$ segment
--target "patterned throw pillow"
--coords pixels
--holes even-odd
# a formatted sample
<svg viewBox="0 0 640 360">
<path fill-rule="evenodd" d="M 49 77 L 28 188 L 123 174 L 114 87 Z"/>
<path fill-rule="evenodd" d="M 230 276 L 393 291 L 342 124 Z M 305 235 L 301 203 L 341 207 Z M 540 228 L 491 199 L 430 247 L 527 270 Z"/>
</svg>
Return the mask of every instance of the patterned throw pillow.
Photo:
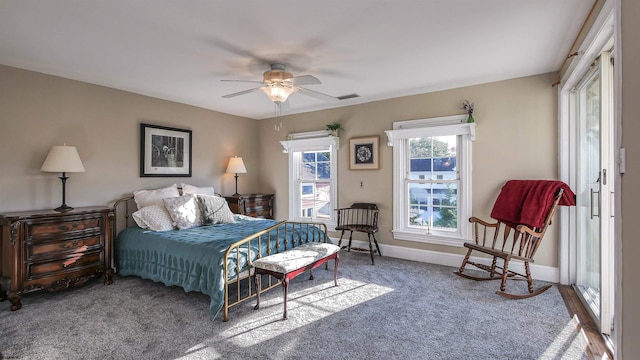
<svg viewBox="0 0 640 360">
<path fill-rule="evenodd" d="M 229 207 L 225 199 L 219 196 L 197 195 L 197 198 L 201 213 L 203 225 L 208 225 L 226 223 L 236 223 L 234 216 Z"/>
<path fill-rule="evenodd" d="M 132 216 L 137 225 L 142 228 L 154 231 L 166 231 L 174 229 L 173 221 L 170 215 L 164 205 L 151 205 L 143 208 L 133 213 Z"/>
<path fill-rule="evenodd" d="M 193 195 L 189 194 L 181 196 L 163 199 L 166 208 L 178 229 L 183 230 L 202 225 L 200 210 L 196 197 Z"/>
</svg>

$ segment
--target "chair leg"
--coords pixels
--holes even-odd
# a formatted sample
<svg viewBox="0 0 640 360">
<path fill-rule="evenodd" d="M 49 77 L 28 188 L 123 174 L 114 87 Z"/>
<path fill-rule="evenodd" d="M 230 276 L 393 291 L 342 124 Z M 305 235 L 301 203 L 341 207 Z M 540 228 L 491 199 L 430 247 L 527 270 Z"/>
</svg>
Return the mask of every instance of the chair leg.
<svg viewBox="0 0 640 360">
<path fill-rule="evenodd" d="M 382 256 L 377 240 L 374 233 L 370 234 L 373 236 L 374 242 L 379 255 Z"/>
<path fill-rule="evenodd" d="M 532 279 L 528 261 L 525 261 L 524 263 L 525 269 L 526 279 L 527 277 L 528 289 L 529 293 L 533 293 L 534 291 Z"/>
<path fill-rule="evenodd" d="M 494 256 L 492 262 L 492 264 L 490 270 L 490 278 L 492 278 L 495 276 L 496 272 L 495 270 L 497 266 L 497 258 L 498 257 Z M 506 268 L 502 270 L 504 270 L 507 268 L 505 267 Z"/>
<path fill-rule="evenodd" d="M 509 260 L 505 258 L 503 266 L 503 270 L 500 288 L 500 291 L 504 292 L 506 288 L 506 284 L 508 275 L 508 268 Z"/>
<path fill-rule="evenodd" d="M 371 234 L 367 232 L 369 244 L 369 250 L 372 263 L 373 266 L 374 264 L 374 252 L 371 240 Z"/>
<path fill-rule="evenodd" d="M 261 275 L 256 273 L 255 272 L 254 280 L 256 292 L 256 300 L 257 300 L 256 304 L 254 308 L 255 310 L 259 309 L 260 305 L 260 300 L 261 280 Z"/>
<path fill-rule="evenodd" d="M 338 243 L 338 247 L 342 248 L 341 244 L 342 242 L 343 237 L 345 232 L 345 230 L 342 230 L 342 232 Z"/>
<path fill-rule="evenodd" d="M 288 291 L 289 279 L 286 275 L 282 280 L 283 289 L 284 307 L 283 320 L 287 320 L 287 295 Z"/>
<path fill-rule="evenodd" d="M 473 249 L 469 249 L 467 252 L 466 256 L 465 256 L 461 265 L 458 271 L 461 275 L 462 274 L 465 268 L 465 267 L 469 260 L 472 250 Z"/>
<path fill-rule="evenodd" d="M 352 243 L 352 237 L 353 231 L 350 231 L 349 241 L 348 246 L 348 252 L 350 252 Z"/>
<path fill-rule="evenodd" d="M 339 253 L 337 253 L 334 262 L 334 282 L 335 286 L 338 286 L 337 278 L 338 272 L 339 257 Z"/>
</svg>

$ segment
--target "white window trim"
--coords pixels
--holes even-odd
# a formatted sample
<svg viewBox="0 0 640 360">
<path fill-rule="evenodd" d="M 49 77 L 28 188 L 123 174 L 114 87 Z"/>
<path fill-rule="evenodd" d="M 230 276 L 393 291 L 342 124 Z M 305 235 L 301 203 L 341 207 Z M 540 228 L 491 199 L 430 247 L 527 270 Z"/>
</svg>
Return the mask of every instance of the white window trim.
<svg viewBox="0 0 640 360">
<path fill-rule="evenodd" d="M 392 130 L 385 131 L 388 139 L 388 146 L 393 147 L 393 232 L 394 239 L 453 246 L 463 246 L 464 242 L 471 240 L 471 226 L 466 220 L 471 216 L 472 184 L 472 146 L 471 141 L 475 140 L 475 123 L 466 123 L 467 115 L 455 115 L 443 117 L 394 122 Z M 459 164 L 464 175 L 460 180 L 460 187 L 461 191 L 459 209 L 460 232 L 447 236 L 440 234 L 428 234 L 422 229 L 414 229 L 407 226 L 408 211 L 407 196 L 397 194 L 405 194 L 405 176 L 408 170 L 406 161 L 407 139 L 421 137 L 445 136 L 443 135 L 461 135 L 463 138 L 458 151 L 461 160 Z"/>
<path fill-rule="evenodd" d="M 324 150 L 329 147 L 331 154 L 331 164 L 330 168 L 331 176 L 330 182 L 331 190 L 330 202 L 332 206 L 336 207 L 338 196 L 338 158 L 337 154 L 339 147 L 339 137 L 327 136 L 325 131 L 320 131 L 316 132 L 312 132 L 292 134 L 287 135 L 289 140 L 280 142 L 284 149 L 283 152 L 288 153 L 289 185 L 289 219 L 296 221 L 308 221 L 309 219 L 300 217 L 299 205 L 300 203 L 299 192 L 293 190 L 298 188 L 298 178 L 299 164 L 293 155 L 295 152 Z M 336 213 L 332 211 L 329 220 L 325 221 L 318 219 L 313 220 L 327 224 L 327 228 L 334 229 L 336 225 Z M 312 137 L 312 136 L 324 135 L 320 137 Z"/>
</svg>

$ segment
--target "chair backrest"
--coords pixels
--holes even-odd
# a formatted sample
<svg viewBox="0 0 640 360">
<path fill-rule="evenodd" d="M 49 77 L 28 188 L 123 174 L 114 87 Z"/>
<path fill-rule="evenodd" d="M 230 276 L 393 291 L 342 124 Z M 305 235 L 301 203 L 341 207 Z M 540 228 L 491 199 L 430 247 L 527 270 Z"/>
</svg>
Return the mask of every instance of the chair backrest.
<svg viewBox="0 0 640 360">
<path fill-rule="evenodd" d="M 474 224 L 474 240 L 476 244 L 502 252 L 528 259 L 532 262 L 536 252 L 539 247 L 559 203 L 563 195 L 563 189 L 559 189 L 551 205 L 551 208 L 547 211 L 544 222 L 540 228 L 531 228 L 525 225 L 516 225 L 511 223 L 498 220 L 496 224 L 488 224 L 473 217 L 469 220 Z"/>
<path fill-rule="evenodd" d="M 374 203 L 353 203 L 351 206 L 351 208 L 358 209 L 363 209 L 378 210 L 378 208 L 376 204 Z"/>
<path fill-rule="evenodd" d="M 364 226 L 368 227 L 370 231 L 378 231 L 378 217 L 379 209 L 375 203 L 354 203 L 348 208 L 337 209 L 338 221 L 336 229 L 348 227 L 360 227 Z"/>
</svg>

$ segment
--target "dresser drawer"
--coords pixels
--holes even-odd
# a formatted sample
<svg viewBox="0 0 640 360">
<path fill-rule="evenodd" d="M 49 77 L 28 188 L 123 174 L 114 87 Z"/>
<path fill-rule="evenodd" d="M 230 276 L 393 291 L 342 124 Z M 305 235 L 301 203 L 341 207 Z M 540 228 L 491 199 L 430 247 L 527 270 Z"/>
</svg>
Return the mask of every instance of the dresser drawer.
<svg viewBox="0 0 640 360">
<path fill-rule="evenodd" d="M 81 253 L 67 257 L 67 258 L 48 261 L 31 263 L 27 265 L 28 279 L 36 279 L 43 276 L 50 277 L 56 273 L 65 272 L 71 272 L 75 270 L 92 267 L 101 267 L 103 262 L 101 252 L 97 251 L 98 252 L 86 253 Z"/>
<path fill-rule="evenodd" d="M 271 199 L 263 198 L 249 198 L 243 200 L 244 206 L 245 209 L 264 208 L 271 208 Z"/>
<path fill-rule="evenodd" d="M 244 215 L 253 217 L 262 218 L 269 218 L 273 215 L 270 208 L 248 208 L 250 209 L 245 209 L 245 211 Z"/>
<path fill-rule="evenodd" d="M 87 219 L 81 219 L 70 221 L 65 221 L 54 223 L 52 222 L 32 223 L 28 225 L 28 239 L 35 241 L 55 237 L 65 236 L 65 234 L 77 232 L 93 232 L 100 233 L 102 224 L 100 218 L 91 218 Z"/>
<path fill-rule="evenodd" d="M 27 259 L 29 260 L 36 261 L 42 258 L 58 258 L 66 256 L 69 254 L 86 252 L 87 251 L 102 248 L 103 242 L 99 234 L 95 236 L 72 239 L 67 239 L 62 241 L 40 242 L 27 245 Z"/>
</svg>

